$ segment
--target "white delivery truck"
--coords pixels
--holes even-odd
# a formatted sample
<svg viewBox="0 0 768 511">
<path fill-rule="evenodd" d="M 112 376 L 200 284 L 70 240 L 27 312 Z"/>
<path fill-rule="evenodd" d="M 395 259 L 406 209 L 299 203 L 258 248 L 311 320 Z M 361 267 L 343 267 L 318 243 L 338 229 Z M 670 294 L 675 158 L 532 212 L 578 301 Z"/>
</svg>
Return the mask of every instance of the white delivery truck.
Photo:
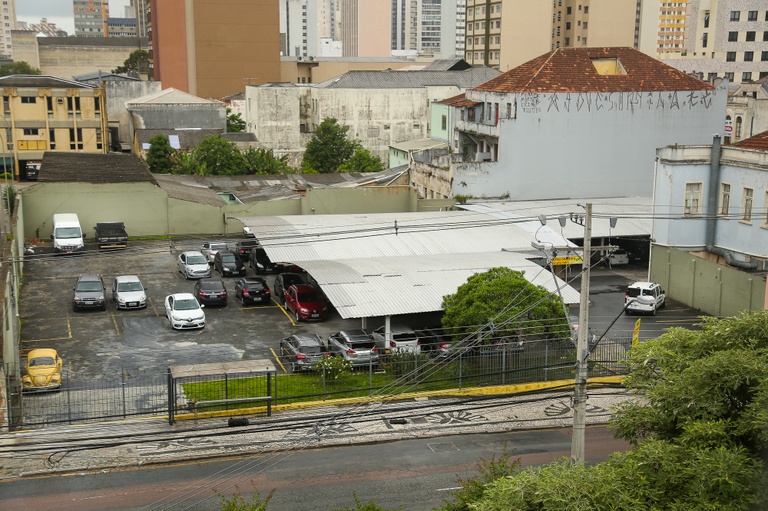
<svg viewBox="0 0 768 511">
<path fill-rule="evenodd" d="M 53 244 L 54 252 L 61 254 L 70 254 L 84 250 L 84 241 L 85 235 L 83 234 L 77 214 L 69 213 L 53 214 L 53 231 L 51 237 Z"/>
</svg>

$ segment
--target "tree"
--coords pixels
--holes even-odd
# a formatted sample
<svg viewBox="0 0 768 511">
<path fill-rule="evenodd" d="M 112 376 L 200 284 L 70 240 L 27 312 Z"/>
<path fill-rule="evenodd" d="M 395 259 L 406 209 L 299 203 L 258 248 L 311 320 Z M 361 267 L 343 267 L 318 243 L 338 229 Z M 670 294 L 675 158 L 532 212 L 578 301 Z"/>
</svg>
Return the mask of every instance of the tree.
<svg viewBox="0 0 768 511">
<path fill-rule="evenodd" d="M 149 55 L 148 51 L 141 49 L 137 49 L 132 52 L 122 65 L 112 70 L 112 73 L 134 75 L 139 73 L 148 69 L 149 61 Z"/>
<path fill-rule="evenodd" d="M 17 74 L 38 75 L 42 74 L 40 70 L 31 66 L 31 65 L 24 61 L 20 61 L 7 64 L 0 66 L 0 76 L 8 76 Z"/>
<path fill-rule="evenodd" d="M 201 167 L 205 169 L 205 174 L 220 175 L 230 175 L 243 174 L 245 169 L 243 155 L 234 143 L 223 138 L 217 135 L 212 135 L 204 138 L 195 150 L 195 156 Z"/>
<path fill-rule="evenodd" d="M 291 173 L 292 169 L 288 164 L 288 156 L 284 155 L 280 157 L 275 156 L 272 149 L 257 148 L 259 149 L 249 148 L 243 154 L 244 174 L 276 174 Z"/>
<path fill-rule="evenodd" d="M 149 140 L 150 146 L 146 158 L 147 163 L 151 172 L 156 173 L 171 173 L 173 170 L 172 158 L 174 151 L 170 144 L 168 137 L 164 135 L 158 135 Z"/>
<path fill-rule="evenodd" d="M 232 114 L 232 109 L 228 107 L 226 108 L 227 120 L 227 132 L 244 132 L 246 128 L 246 122 L 242 118 L 241 113 Z"/>
<path fill-rule="evenodd" d="M 347 128 L 339 125 L 336 118 L 326 118 L 319 125 L 307 145 L 302 162 L 302 170 L 313 170 L 320 173 L 329 173 L 336 172 L 339 166 L 351 158 L 355 150 L 355 143 L 348 140 L 346 134 Z"/>
<path fill-rule="evenodd" d="M 373 155 L 369 150 L 362 147 L 359 142 L 355 142 L 355 147 L 354 152 L 350 159 L 341 164 L 338 168 L 338 172 L 378 172 L 383 171 L 385 167 L 380 158 Z"/>
<path fill-rule="evenodd" d="M 530 283 L 520 272 L 508 268 L 498 267 L 472 276 L 454 294 L 443 297 L 442 307 L 445 312 L 441 324 L 459 340 L 465 335 L 485 325 L 493 324 L 495 336 L 515 336 L 523 332 L 527 335 L 552 334 L 559 338 L 564 338 L 570 335 L 562 302 L 558 297 L 545 289 Z"/>
</svg>

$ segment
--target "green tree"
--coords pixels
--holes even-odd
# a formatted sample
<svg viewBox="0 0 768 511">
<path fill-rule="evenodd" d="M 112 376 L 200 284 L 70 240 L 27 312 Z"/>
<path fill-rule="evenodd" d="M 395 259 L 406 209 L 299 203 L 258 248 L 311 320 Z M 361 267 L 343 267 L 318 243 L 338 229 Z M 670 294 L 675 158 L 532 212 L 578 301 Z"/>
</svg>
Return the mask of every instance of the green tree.
<svg viewBox="0 0 768 511">
<path fill-rule="evenodd" d="M 33 67 L 25 61 L 20 61 L 7 64 L 0 66 L 0 76 L 7 76 L 19 74 L 36 75 L 40 75 L 41 71 L 38 69 Z"/>
<path fill-rule="evenodd" d="M 284 155 L 279 157 L 275 156 L 272 149 L 257 148 L 259 149 L 248 148 L 243 154 L 245 174 L 276 174 L 291 173 L 292 169 L 288 164 L 288 156 Z"/>
<path fill-rule="evenodd" d="M 112 70 L 112 73 L 133 75 L 143 71 L 148 70 L 149 60 L 149 55 L 148 51 L 141 49 L 137 49 L 132 52 L 122 65 Z"/>
<path fill-rule="evenodd" d="M 156 173 L 171 173 L 173 169 L 172 159 L 174 151 L 170 144 L 168 137 L 164 135 L 158 135 L 149 140 L 150 147 L 147 153 L 146 160 L 151 172 Z"/>
<path fill-rule="evenodd" d="M 356 140 L 354 152 L 350 158 L 338 167 L 338 172 L 378 172 L 383 171 L 385 167 L 384 164 L 379 157 L 373 155 L 369 150 L 362 147 Z"/>
<path fill-rule="evenodd" d="M 302 170 L 311 170 L 321 173 L 329 173 L 336 172 L 339 166 L 351 158 L 355 150 L 355 143 L 346 138 L 347 128 L 338 124 L 337 119 L 331 117 L 323 120 L 317 128 L 313 136 L 308 143 L 302 160 Z"/>
<path fill-rule="evenodd" d="M 244 132 L 246 128 L 246 122 L 242 118 L 241 113 L 233 114 L 231 108 L 227 107 L 226 109 L 227 119 L 227 132 Z"/>
<path fill-rule="evenodd" d="M 220 175 L 230 175 L 243 174 L 245 171 L 244 159 L 242 154 L 235 144 L 217 135 L 212 135 L 204 138 L 194 152 L 197 161 L 205 174 Z"/>
<path fill-rule="evenodd" d="M 531 284 L 522 273 L 508 268 L 499 267 L 471 276 L 454 294 L 443 297 L 442 307 L 445 312 L 441 324 L 459 340 L 468 333 L 474 331 L 484 325 L 493 325 L 493 336 L 515 336 L 523 332 L 527 335 L 547 334 L 562 338 L 570 335 L 562 302 L 558 297 L 541 287 Z"/>
</svg>

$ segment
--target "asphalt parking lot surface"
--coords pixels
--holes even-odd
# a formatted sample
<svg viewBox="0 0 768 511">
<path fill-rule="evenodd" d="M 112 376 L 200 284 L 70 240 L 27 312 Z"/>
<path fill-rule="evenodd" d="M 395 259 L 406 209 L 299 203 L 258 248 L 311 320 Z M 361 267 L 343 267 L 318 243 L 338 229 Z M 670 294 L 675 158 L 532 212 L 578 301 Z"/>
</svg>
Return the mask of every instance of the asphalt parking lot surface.
<svg viewBox="0 0 768 511">
<path fill-rule="evenodd" d="M 205 307 L 206 325 L 202 330 L 173 331 L 165 317 L 164 300 L 167 294 L 192 291 L 195 280 L 186 280 L 177 270 L 177 255 L 183 250 L 199 250 L 207 238 L 179 241 L 132 241 L 125 250 L 100 251 L 90 244 L 84 254 L 73 256 L 56 256 L 44 247 L 26 263 L 20 309 L 22 351 L 43 347 L 56 348 L 63 359 L 66 371 L 75 377 L 90 379 L 113 378 L 125 371 L 165 372 L 167 366 L 270 358 L 282 372 L 279 356 L 279 339 L 295 333 L 317 333 L 324 339 L 333 332 L 362 326 L 358 319 L 343 320 L 334 311 L 325 322 L 298 323 L 273 299 L 269 305 L 242 305 L 234 296 L 235 278 L 223 278 L 229 292 L 229 303 L 223 307 Z M 590 324 L 593 333 L 601 333 L 621 310 L 624 291 L 628 283 L 639 278 L 630 271 L 599 270 L 592 273 Z M 72 286 L 80 273 L 100 273 L 107 288 L 107 311 L 72 312 Z M 117 310 L 111 299 L 111 282 L 117 275 L 138 275 L 147 289 L 148 305 L 144 310 Z M 640 338 L 654 337 L 670 326 L 689 326 L 695 323 L 699 313 L 671 303 L 656 316 L 644 318 Z M 620 317 L 610 333 L 619 336 L 630 335 L 637 317 Z M 393 322 L 402 322 L 414 327 L 439 322 L 438 315 L 422 316 L 412 318 L 393 318 Z M 368 331 L 383 323 L 383 317 L 368 321 Z M 266 275 L 268 285 L 273 288 L 274 275 Z M 247 266 L 247 276 L 254 276 L 254 270 Z M 228 239 L 233 245 L 237 239 Z"/>
</svg>

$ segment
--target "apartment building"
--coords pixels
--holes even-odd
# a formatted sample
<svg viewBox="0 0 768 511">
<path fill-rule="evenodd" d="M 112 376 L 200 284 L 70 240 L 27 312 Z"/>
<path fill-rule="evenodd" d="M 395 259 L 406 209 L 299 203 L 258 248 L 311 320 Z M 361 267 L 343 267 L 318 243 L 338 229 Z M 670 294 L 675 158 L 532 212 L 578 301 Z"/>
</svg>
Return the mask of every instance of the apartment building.
<svg viewBox="0 0 768 511">
<path fill-rule="evenodd" d="M 534 2 L 523 0 L 467 0 L 466 11 L 466 29 L 465 60 L 474 65 L 483 65 L 506 71 L 547 52 L 560 48 L 608 47 L 638 47 L 640 13 L 637 0 L 542 0 Z"/>
<path fill-rule="evenodd" d="M 3 93 L 4 121 L 0 134 L 0 150 L 5 170 L 12 172 L 16 180 L 27 180 L 27 169 L 39 164 L 45 151 L 83 152 L 88 153 L 106 153 L 108 148 L 105 94 L 102 87 L 45 75 L 13 75 L 0 78 L 0 89 Z"/>
<path fill-rule="evenodd" d="M 391 0 L 339 0 L 340 31 L 339 38 L 342 42 L 342 57 L 389 57 L 391 52 Z"/>
<path fill-rule="evenodd" d="M 246 84 L 261 84 L 280 80 L 279 4 L 273 0 L 253 0 L 246 2 L 239 0 L 150 0 L 150 72 L 153 80 L 162 82 L 164 87 L 172 87 L 200 97 L 219 98 L 243 90 Z"/>
<path fill-rule="evenodd" d="M 458 57 L 463 59 L 466 7 L 466 0 L 443 1 L 439 0 L 391 0 L 391 48 L 393 56 L 407 56 L 422 55 L 445 59 Z"/>
<path fill-rule="evenodd" d="M 691 0 L 686 3 L 685 16 L 684 38 L 681 42 L 659 41 L 658 56 L 666 63 L 682 71 L 695 74 L 701 78 L 711 82 L 718 78 L 726 78 L 732 82 L 746 83 L 768 76 L 768 3 L 764 0 Z M 675 14 L 676 27 L 680 14 Z"/>
<path fill-rule="evenodd" d="M 75 35 L 77 37 L 106 37 L 108 33 L 107 20 L 109 17 L 109 9 L 107 0 L 73 0 Z"/>
<path fill-rule="evenodd" d="M 4 58 L 11 59 L 13 55 L 11 31 L 16 30 L 17 26 L 15 3 L 15 0 L 2 0 L 0 12 L 2 15 L 2 23 L 0 26 L 0 58 Z"/>
</svg>

